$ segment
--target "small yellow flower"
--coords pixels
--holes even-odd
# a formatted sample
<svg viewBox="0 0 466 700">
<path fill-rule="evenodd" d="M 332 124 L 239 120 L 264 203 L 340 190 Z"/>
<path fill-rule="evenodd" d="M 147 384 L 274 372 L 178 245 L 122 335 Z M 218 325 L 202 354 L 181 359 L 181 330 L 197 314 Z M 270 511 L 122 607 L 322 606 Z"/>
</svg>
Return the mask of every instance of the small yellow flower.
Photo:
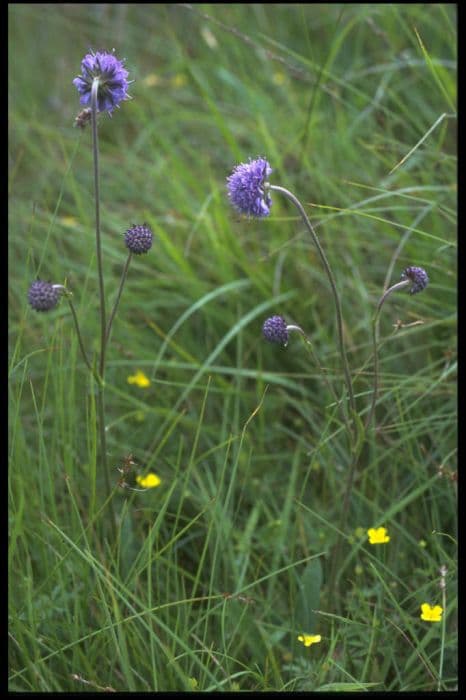
<svg viewBox="0 0 466 700">
<path fill-rule="evenodd" d="M 307 647 L 308 647 L 315 643 L 319 643 L 321 640 L 321 635 L 309 635 L 305 634 L 303 635 L 298 635 L 297 639 L 301 642 Z"/>
<path fill-rule="evenodd" d="M 427 603 L 423 603 L 421 606 L 421 614 L 420 616 L 422 620 L 430 622 L 440 622 L 442 617 L 443 609 L 440 605 L 431 606 Z"/>
<path fill-rule="evenodd" d="M 389 542 L 390 538 L 387 534 L 387 529 L 384 527 L 380 527 L 378 528 L 371 528 L 366 531 L 368 535 L 370 544 L 380 544 Z"/>
<path fill-rule="evenodd" d="M 188 680 L 189 684 L 193 690 L 197 688 L 198 684 L 198 682 L 196 678 L 194 677 L 190 677 Z"/>
<path fill-rule="evenodd" d="M 418 545 L 422 548 L 426 548 L 427 546 L 427 542 L 423 539 L 422 539 L 418 541 Z"/>
<path fill-rule="evenodd" d="M 147 388 L 151 383 L 148 377 L 140 370 L 138 370 L 135 375 L 131 375 L 127 377 L 128 384 L 135 384 L 139 387 L 143 388 Z"/>
<path fill-rule="evenodd" d="M 136 482 L 144 488 L 153 488 L 158 486 L 162 483 L 160 477 L 153 473 L 149 473 L 144 477 L 140 475 L 136 476 Z"/>
</svg>

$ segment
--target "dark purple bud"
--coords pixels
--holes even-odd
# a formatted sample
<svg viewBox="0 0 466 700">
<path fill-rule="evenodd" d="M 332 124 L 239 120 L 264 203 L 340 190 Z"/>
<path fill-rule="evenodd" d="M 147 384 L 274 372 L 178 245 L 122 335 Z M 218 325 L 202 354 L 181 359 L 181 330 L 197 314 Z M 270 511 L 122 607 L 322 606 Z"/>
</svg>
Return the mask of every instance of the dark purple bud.
<svg viewBox="0 0 466 700">
<path fill-rule="evenodd" d="M 277 315 L 269 318 L 264 322 L 262 329 L 263 335 L 266 340 L 273 343 L 278 343 L 286 346 L 288 342 L 288 328 L 285 319 L 282 317 Z"/>
<path fill-rule="evenodd" d="M 54 308 L 57 304 L 59 300 L 62 287 L 61 285 L 53 285 L 52 283 L 40 280 L 37 280 L 31 284 L 28 293 L 28 300 L 32 308 L 40 312 L 48 311 Z"/>
<path fill-rule="evenodd" d="M 153 235 L 151 229 L 145 224 L 141 225 L 134 225 L 125 232 L 125 242 L 128 249 L 135 254 L 140 254 L 148 252 L 152 245 Z"/>
<path fill-rule="evenodd" d="M 410 288 L 410 293 L 413 294 L 417 293 L 421 291 L 426 287 L 429 282 L 428 276 L 424 269 L 419 267 L 411 266 L 406 268 L 403 272 L 401 276 L 401 280 L 409 279 L 414 285 Z"/>
</svg>

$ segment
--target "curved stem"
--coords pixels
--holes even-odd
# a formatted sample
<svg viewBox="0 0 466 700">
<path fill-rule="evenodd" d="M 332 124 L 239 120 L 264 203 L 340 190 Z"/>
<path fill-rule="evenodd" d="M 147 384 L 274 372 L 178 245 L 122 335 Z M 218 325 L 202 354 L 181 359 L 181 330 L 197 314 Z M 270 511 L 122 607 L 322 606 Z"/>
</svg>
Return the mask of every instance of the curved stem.
<svg viewBox="0 0 466 700">
<path fill-rule="evenodd" d="M 334 549 L 329 580 L 329 600 L 333 600 L 336 588 L 338 577 L 338 568 L 340 563 L 343 533 L 347 520 L 350 503 L 350 498 L 352 491 L 356 469 L 364 442 L 363 438 L 354 453 L 352 461 L 349 468 L 347 481 L 345 489 L 339 526 L 339 535 Z M 388 296 L 394 291 L 402 289 L 410 285 L 410 280 L 403 280 L 386 290 L 379 301 L 372 322 L 373 345 L 374 361 L 374 386 L 371 404 L 367 418 L 364 427 L 364 439 L 367 435 L 367 432 L 374 414 L 378 390 L 378 341 L 379 319 L 382 307 Z"/>
<path fill-rule="evenodd" d="M 280 186 L 270 185 L 269 189 L 275 191 L 280 192 L 295 205 L 311 235 L 316 246 L 331 286 L 334 298 L 335 304 L 337 323 L 339 346 L 343 369 L 348 392 L 349 402 L 353 417 L 356 412 L 356 407 L 351 377 L 344 344 L 342 314 L 340 302 L 335 280 L 328 261 L 313 227 L 300 201 L 288 190 Z M 356 429 L 355 431 L 355 440 L 356 438 Z"/>
<path fill-rule="evenodd" d="M 77 335 L 78 341 L 82 356 L 87 367 L 96 380 L 99 385 L 100 381 L 100 377 L 90 363 L 85 350 L 79 326 L 77 315 L 71 298 L 71 294 L 68 290 L 64 289 L 65 295 L 71 310 L 74 322 Z"/>
<path fill-rule="evenodd" d="M 132 256 L 132 252 L 130 251 L 123 270 L 117 295 L 116 299 L 109 318 L 106 330 L 105 340 L 107 344 L 108 343 L 111 331 L 112 324 L 118 307 L 122 292 L 123 288 L 127 275 L 130 263 Z"/>
<path fill-rule="evenodd" d="M 382 307 L 388 296 L 394 291 L 402 289 L 412 284 L 408 278 L 396 284 L 386 290 L 378 302 L 377 307 L 372 320 L 372 336 L 373 346 L 374 368 L 373 372 L 374 380 L 372 398 L 370 408 L 364 425 L 366 431 L 369 427 L 374 415 L 378 392 L 378 352 L 379 330 L 379 320 Z"/>
</svg>

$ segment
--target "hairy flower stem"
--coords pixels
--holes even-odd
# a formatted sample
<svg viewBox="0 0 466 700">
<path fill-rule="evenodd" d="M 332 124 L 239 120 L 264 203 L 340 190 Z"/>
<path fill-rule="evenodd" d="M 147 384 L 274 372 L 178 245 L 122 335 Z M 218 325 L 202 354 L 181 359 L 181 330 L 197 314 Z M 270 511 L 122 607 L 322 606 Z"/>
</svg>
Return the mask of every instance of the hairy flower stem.
<svg viewBox="0 0 466 700">
<path fill-rule="evenodd" d="M 101 345 L 100 349 L 99 372 L 103 383 L 104 380 L 105 366 L 106 334 L 106 319 L 105 296 L 102 255 L 100 218 L 100 195 L 99 172 L 99 151 L 97 121 L 97 99 L 99 84 L 99 79 L 95 78 L 92 85 L 91 98 L 92 128 L 92 139 L 93 153 L 94 175 L 95 207 L 96 245 L 100 305 Z"/>
<path fill-rule="evenodd" d="M 334 277 L 323 249 L 312 225 L 300 201 L 289 191 L 281 186 L 269 185 L 269 190 L 280 192 L 296 206 L 316 246 L 331 286 L 334 298 L 338 333 L 339 347 L 344 375 L 347 387 L 350 407 L 354 425 L 353 446 L 354 450 L 357 442 L 357 427 L 355 423 L 356 407 L 350 372 L 344 343 L 342 314 L 340 301 Z"/>
<path fill-rule="evenodd" d="M 112 324 L 117 310 L 128 271 L 132 256 L 132 252 L 130 251 L 124 267 L 116 299 L 109 318 L 106 330 L 106 343 L 108 343 L 111 331 Z"/>
<path fill-rule="evenodd" d="M 99 81 L 96 77 L 92 82 L 91 99 L 92 131 L 92 138 L 94 173 L 95 212 L 97 261 L 99 288 L 101 340 L 99 362 L 99 376 L 100 380 L 97 385 L 97 400 L 101 459 L 101 463 L 103 468 L 107 495 L 110 496 L 111 492 L 110 478 L 107 457 L 105 425 L 105 410 L 104 397 L 105 375 L 106 335 L 106 322 L 105 295 L 103 271 L 100 220 L 100 198 L 99 175 L 99 151 L 97 121 L 97 102 Z M 116 520 L 112 500 L 109 500 L 110 517 L 114 540 L 116 539 Z"/>
<path fill-rule="evenodd" d="M 73 318 L 77 335 L 79 346 L 85 363 L 91 373 L 94 377 L 99 384 L 100 382 L 100 377 L 90 363 L 85 350 L 81 334 L 78 320 L 76 312 L 71 297 L 71 292 L 70 292 L 64 288 L 64 292 L 68 302 Z"/>
<path fill-rule="evenodd" d="M 374 362 L 373 379 L 373 389 L 371 405 L 365 423 L 365 431 L 369 428 L 374 415 L 378 392 L 378 354 L 379 332 L 379 322 L 381 310 L 384 303 L 387 298 L 392 292 L 405 288 L 411 284 L 411 280 L 407 279 L 394 285 L 386 290 L 378 302 L 377 307 L 372 320 L 373 361 Z"/>
</svg>

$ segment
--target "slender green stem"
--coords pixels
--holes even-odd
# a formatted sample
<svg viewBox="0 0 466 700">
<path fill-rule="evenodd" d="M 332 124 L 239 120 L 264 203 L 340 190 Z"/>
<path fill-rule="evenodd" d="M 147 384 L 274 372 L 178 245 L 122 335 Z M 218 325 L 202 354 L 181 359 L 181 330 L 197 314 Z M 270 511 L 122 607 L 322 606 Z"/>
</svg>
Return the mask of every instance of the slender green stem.
<svg viewBox="0 0 466 700">
<path fill-rule="evenodd" d="M 440 582 L 440 586 L 442 593 L 442 606 L 443 610 L 441 639 L 439 664 L 438 681 L 437 689 L 440 693 L 443 675 L 444 655 L 446 634 L 446 609 L 447 605 L 446 594 L 446 579 L 447 569 L 443 565 L 440 569 L 441 578 Z"/>
<path fill-rule="evenodd" d="M 396 284 L 386 290 L 378 302 L 377 307 L 372 320 L 373 363 L 374 361 L 373 378 L 373 388 L 371 404 L 365 423 L 365 431 L 369 428 L 374 415 L 378 392 L 378 377 L 379 373 L 378 368 L 378 353 L 379 331 L 379 322 L 381 310 L 384 303 L 388 296 L 394 291 L 402 289 L 410 285 L 411 281 L 407 279 Z"/>
<path fill-rule="evenodd" d="M 112 492 L 107 457 L 105 417 L 105 404 L 104 399 L 105 377 L 106 333 L 106 321 L 105 296 L 102 255 L 100 216 L 99 158 L 99 151 L 97 121 L 97 97 L 99 85 L 99 80 L 95 78 L 92 85 L 91 94 L 92 140 L 94 172 L 95 212 L 97 261 L 99 288 L 101 341 L 100 346 L 99 369 L 100 381 L 97 387 L 97 398 L 101 461 L 104 472 L 105 484 L 108 497 Z M 117 531 L 115 515 L 111 498 L 109 501 L 110 517 L 114 541 L 116 541 L 116 535 Z"/>
<path fill-rule="evenodd" d="M 84 346 L 81 334 L 78 320 L 76 312 L 71 297 L 71 292 L 63 288 L 66 297 L 73 317 L 79 345 L 81 352 L 83 358 L 87 367 L 96 380 L 99 385 L 100 382 L 100 377 L 90 363 L 86 352 Z"/>
<path fill-rule="evenodd" d="M 123 270 L 122 275 L 119 286 L 116 299 L 109 318 L 106 330 L 106 343 L 108 343 L 111 331 L 112 324 L 116 313 L 121 296 L 123 288 L 127 275 L 130 263 L 132 256 L 132 252 L 130 251 Z"/>
<path fill-rule="evenodd" d="M 334 298 L 335 304 L 339 346 L 342 363 L 348 394 L 351 411 L 353 415 L 353 421 L 356 410 L 355 400 L 350 372 L 344 343 L 342 314 L 340 301 L 334 277 L 328 261 L 313 227 L 300 201 L 288 190 L 280 186 L 270 185 L 269 189 L 281 193 L 295 205 L 312 237 L 316 246 L 331 286 Z M 356 429 L 355 431 L 354 440 L 356 440 Z"/>
<path fill-rule="evenodd" d="M 99 372 L 103 382 L 104 381 L 105 367 L 106 331 L 106 320 L 105 297 L 102 255 L 100 213 L 100 194 L 99 171 L 99 150 L 97 120 L 97 96 L 99 84 L 99 80 L 97 78 L 93 81 L 91 93 L 92 127 L 92 140 L 94 172 L 95 212 L 96 240 L 96 248 L 99 289 L 100 311 L 101 340 L 99 366 Z"/>
</svg>

